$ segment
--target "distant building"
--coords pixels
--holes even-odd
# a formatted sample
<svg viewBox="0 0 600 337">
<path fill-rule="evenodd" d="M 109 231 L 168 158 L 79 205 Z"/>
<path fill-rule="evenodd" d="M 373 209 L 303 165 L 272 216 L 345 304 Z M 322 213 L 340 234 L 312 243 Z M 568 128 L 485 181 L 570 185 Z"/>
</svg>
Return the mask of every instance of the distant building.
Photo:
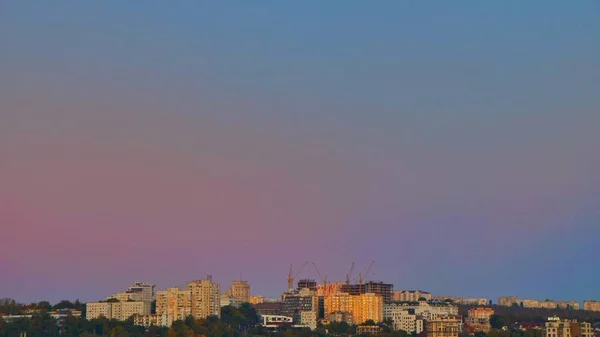
<svg viewBox="0 0 600 337">
<path fill-rule="evenodd" d="M 197 319 L 201 318 L 205 318 L 209 316 L 215 316 L 220 317 L 220 289 L 218 284 L 212 281 L 212 277 L 208 276 L 206 279 L 193 281 L 188 283 L 187 287 L 190 292 L 191 298 L 191 315 Z"/>
<path fill-rule="evenodd" d="M 254 305 L 254 307 L 258 314 L 262 316 L 280 316 L 282 315 L 283 307 L 283 303 L 279 302 L 262 302 L 264 303 L 259 303 Z"/>
<path fill-rule="evenodd" d="M 361 284 L 342 284 L 341 288 L 341 292 L 350 294 L 351 295 L 358 295 L 363 294 L 370 293 L 378 295 L 382 297 L 384 303 L 392 302 L 393 298 L 393 284 L 389 284 L 381 282 L 376 282 L 371 281 Z"/>
<path fill-rule="evenodd" d="M 381 296 L 371 293 L 356 295 L 352 295 L 345 293 L 341 293 L 339 294 L 327 296 L 324 301 L 324 311 L 327 318 L 331 313 L 344 312 L 351 313 L 354 324 L 360 324 L 365 322 L 368 320 L 372 320 L 375 322 L 379 322 L 383 321 L 383 300 Z"/>
<path fill-rule="evenodd" d="M 542 337 L 572 337 L 571 332 L 571 322 L 566 320 L 562 322 L 559 317 L 553 316 L 555 317 L 549 317 L 544 327 L 543 333 Z"/>
<path fill-rule="evenodd" d="M 151 303 L 142 301 L 128 301 L 124 302 L 116 301 L 114 302 L 90 302 L 86 304 L 86 319 L 90 319 L 97 318 L 102 316 L 108 319 L 125 320 L 134 315 L 143 315 L 150 314 L 151 308 Z"/>
<path fill-rule="evenodd" d="M 143 282 L 135 282 L 130 286 L 128 287 L 127 291 L 122 291 L 107 297 L 107 300 L 115 300 L 123 302 L 128 301 L 142 301 L 151 302 L 156 299 L 155 292 L 155 285 Z"/>
<path fill-rule="evenodd" d="M 137 325 L 147 327 L 153 326 L 170 327 L 173 322 L 173 318 L 165 314 L 161 315 L 153 314 L 147 315 L 134 315 L 134 324 Z"/>
<path fill-rule="evenodd" d="M 386 304 L 387 310 L 407 310 L 412 309 L 417 316 L 422 316 L 424 319 L 429 320 L 439 316 L 447 316 L 458 315 L 458 307 L 451 302 L 441 301 L 425 301 L 423 300 L 418 302 L 394 302 Z"/>
<path fill-rule="evenodd" d="M 228 306 L 239 308 L 242 303 L 244 303 L 243 301 L 236 297 L 232 296 L 227 293 L 225 294 L 220 295 L 220 305 L 221 307 Z"/>
<path fill-rule="evenodd" d="M 471 309 L 468 311 L 468 315 L 465 320 L 465 325 L 472 331 L 477 332 L 481 331 L 487 333 L 491 329 L 490 318 L 494 314 L 494 310 L 490 308 L 479 307 L 477 308 Z"/>
<path fill-rule="evenodd" d="M 432 300 L 432 294 L 421 290 L 395 290 L 393 292 L 392 301 L 411 302 L 417 302 L 422 298 L 428 301 Z"/>
<path fill-rule="evenodd" d="M 241 303 L 249 302 L 250 300 L 250 286 L 247 281 L 240 280 L 236 280 L 232 282 L 232 285 L 230 291 L 230 295 L 236 299 Z"/>
<path fill-rule="evenodd" d="M 583 308 L 584 310 L 593 311 L 600 311 L 600 301 L 587 300 L 589 301 L 583 301 Z"/>
<path fill-rule="evenodd" d="M 417 317 L 415 313 L 414 309 L 409 309 L 399 306 L 391 304 L 384 304 L 384 319 L 391 319 L 393 323 L 392 324 L 392 328 L 395 330 L 402 330 L 411 333 L 420 334 L 423 330 L 423 320 Z"/>
<path fill-rule="evenodd" d="M 302 311 L 300 314 L 300 321 L 299 323 L 303 326 L 305 326 L 313 330 L 317 328 L 317 312 L 315 311 Z"/>
<path fill-rule="evenodd" d="M 458 337 L 460 332 L 462 331 L 462 322 L 460 316 L 442 316 L 444 317 L 439 317 L 426 321 L 426 329 L 427 337 Z"/>
<path fill-rule="evenodd" d="M 174 287 L 175 288 L 170 288 L 157 292 L 156 315 L 160 317 L 164 315 L 168 316 L 171 321 L 180 320 L 184 320 L 187 316 L 191 315 L 191 295 L 190 291 Z"/>
<path fill-rule="evenodd" d="M 370 325 L 366 326 L 357 326 L 356 329 L 356 334 L 359 335 L 375 335 L 379 334 L 382 330 L 383 329 L 379 326 L 375 325 Z"/>
<path fill-rule="evenodd" d="M 333 312 L 328 314 L 326 318 L 330 322 L 339 322 L 337 323 L 345 322 L 350 325 L 352 325 L 354 320 L 353 319 L 352 314 L 348 312 L 343 312 L 339 311 L 337 312 Z"/>
<path fill-rule="evenodd" d="M 292 317 L 296 323 L 301 321 L 302 312 L 314 312 L 317 316 L 319 311 L 319 305 L 318 296 L 316 296 L 314 291 L 312 291 L 308 288 L 303 288 L 298 291 L 284 293 L 282 299 L 281 315 Z"/>
</svg>

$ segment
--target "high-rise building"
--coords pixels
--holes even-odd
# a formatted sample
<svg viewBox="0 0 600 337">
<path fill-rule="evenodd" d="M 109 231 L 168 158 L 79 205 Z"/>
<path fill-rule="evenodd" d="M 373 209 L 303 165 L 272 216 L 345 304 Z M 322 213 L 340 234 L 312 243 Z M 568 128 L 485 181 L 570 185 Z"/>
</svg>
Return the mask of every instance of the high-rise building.
<svg viewBox="0 0 600 337">
<path fill-rule="evenodd" d="M 199 318 L 205 318 L 209 316 L 216 316 L 220 317 L 220 289 L 218 284 L 212 281 L 212 277 L 208 276 L 206 279 L 193 281 L 188 283 L 187 287 L 190 292 L 191 298 L 191 315 L 198 319 Z"/>
<path fill-rule="evenodd" d="M 439 316 L 439 317 L 426 321 L 426 329 L 427 337 L 458 337 L 462 329 L 462 322 L 460 316 Z"/>
<path fill-rule="evenodd" d="M 319 311 L 318 298 L 312 290 L 311 292 L 308 288 L 304 288 L 297 291 L 291 292 L 287 292 L 283 294 L 281 309 L 281 314 L 285 316 L 292 317 L 294 322 L 298 324 L 302 321 L 302 312 L 314 312 L 317 316 Z"/>
<path fill-rule="evenodd" d="M 236 280 L 232 282 L 230 293 L 231 296 L 243 303 L 251 301 L 250 300 L 250 286 L 247 281 L 240 280 Z"/>
<path fill-rule="evenodd" d="M 174 288 L 169 288 L 165 290 L 158 291 L 156 294 L 157 299 L 156 306 L 156 315 L 161 317 L 164 315 L 168 316 L 171 321 L 180 320 L 184 320 L 187 316 L 191 315 L 191 293 L 188 289 L 184 290 L 176 287 Z"/>
<path fill-rule="evenodd" d="M 372 293 L 381 296 L 385 304 L 393 300 L 393 284 L 388 284 L 381 282 L 376 282 L 370 281 L 362 284 L 343 284 L 340 290 L 344 293 L 347 293 L 353 295 L 358 295 L 368 293 Z"/>
<path fill-rule="evenodd" d="M 354 325 L 355 324 L 361 324 L 368 320 L 379 322 L 383 321 L 383 300 L 381 296 L 372 293 L 368 293 L 357 295 L 352 295 L 345 293 L 338 294 L 327 296 L 324 301 L 324 314 L 326 318 L 333 313 L 346 312 L 352 315 Z"/>
<path fill-rule="evenodd" d="M 135 282 L 128 288 L 127 292 L 131 294 L 131 299 L 141 301 L 146 301 L 151 302 L 156 299 L 155 294 L 155 285 L 153 284 L 142 282 Z"/>
</svg>

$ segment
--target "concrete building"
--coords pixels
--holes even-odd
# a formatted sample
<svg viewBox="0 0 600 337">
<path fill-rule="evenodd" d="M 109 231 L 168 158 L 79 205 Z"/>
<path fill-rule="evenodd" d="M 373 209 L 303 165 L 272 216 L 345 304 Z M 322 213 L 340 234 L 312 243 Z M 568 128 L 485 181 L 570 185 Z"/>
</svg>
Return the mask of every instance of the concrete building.
<svg viewBox="0 0 600 337">
<path fill-rule="evenodd" d="M 421 290 L 395 290 L 393 292 L 392 301 L 409 302 L 416 302 L 423 298 L 428 301 L 432 300 L 432 294 Z"/>
<path fill-rule="evenodd" d="M 510 297 L 500 297 L 497 303 L 501 306 L 521 306 L 527 308 L 534 308 L 557 309 L 555 308 L 564 309 L 569 309 L 578 310 L 580 306 L 579 302 L 575 301 L 558 301 L 547 300 L 541 301 L 530 299 L 520 299 L 516 297 L 512 296 Z M 585 307 L 585 301 L 584 304 Z"/>
<path fill-rule="evenodd" d="M 212 277 L 208 276 L 206 279 L 193 281 L 188 283 L 187 287 L 190 292 L 191 300 L 191 315 L 195 317 L 196 319 L 205 318 L 209 316 L 216 316 L 220 317 L 220 288 L 218 284 L 212 281 Z"/>
<path fill-rule="evenodd" d="M 393 322 L 391 327 L 395 330 L 402 330 L 411 333 L 420 334 L 423 330 L 423 320 L 418 318 L 413 309 L 406 309 L 396 305 L 384 304 L 384 319 L 391 319 Z"/>
<path fill-rule="evenodd" d="M 173 322 L 173 318 L 165 314 L 161 315 L 153 314 L 148 315 L 134 315 L 134 324 L 137 325 L 146 327 L 155 326 L 170 327 Z"/>
<path fill-rule="evenodd" d="M 553 316 L 555 317 L 549 317 L 544 327 L 542 337 L 572 337 L 571 332 L 571 322 L 567 320 L 561 321 L 559 317 Z"/>
<path fill-rule="evenodd" d="M 368 325 L 364 326 L 357 326 L 356 329 L 356 334 L 359 335 L 375 335 L 379 334 L 382 330 L 383 329 L 379 326 L 375 325 Z"/>
<path fill-rule="evenodd" d="M 393 284 L 388 284 L 381 282 L 370 281 L 363 284 L 342 284 L 341 289 L 342 293 L 347 293 L 351 295 L 357 295 L 369 293 L 375 294 L 381 296 L 385 304 L 386 303 L 391 302 L 393 298 Z"/>
<path fill-rule="evenodd" d="M 308 288 L 303 288 L 298 291 L 288 292 L 284 293 L 282 297 L 282 306 L 281 313 L 282 315 L 292 317 L 297 325 L 302 320 L 301 318 L 302 312 L 314 312 L 318 316 L 319 306 L 318 296 Z"/>
<path fill-rule="evenodd" d="M 236 280 L 232 282 L 232 285 L 230 291 L 230 295 L 236 299 L 241 303 L 248 302 L 250 301 L 250 286 L 247 281 L 240 280 Z"/>
<path fill-rule="evenodd" d="M 587 300 L 589 301 L 583 301 L 583 310 L 594 311 L 600 311 L 600 301 Z"/>
<path fill-rule="evenodd" d="M 462 331 L 462 322 L 460 316 L 441 316 L 436 318 L 426 321 L 426 329 L 427 337 L 458 337 L 460 332 Z"/>
<path fill-rule="evenodd" d="M 317 312 L 315 311 L 302 311 L 300 314 L 300 324 L 309 328 L 313 330 L 317 328 Z"/>
<path fill-rule="evenodd" d="M 337 312 L 329 313 L 326 317 L 326 319 L 330 322 L 339 322 L 337 323 L 345 322 L 350 325 L 354 324 L 353 323 L 353 318 L 351 313 L 347 312 L 343 312 L 339 311 L 341 312 Z"/>
<path fill-rule="evenodd" d="M 458 307 L 452 303 L 441 301 L 443 302 L 435 301 L 420 301 L 418 302 L 395 302 L 389 303 L 385 306 L 390 310 L 405 310 L 412 309 L 417 316 L 421 316 L 427 320 L 432 319 L 439 316 L 451 316 L 458 315 Z"/>
<path fill-rule="evenodd" d="M 245 302 L 236 297 L 232 296 L 227 293 L 226 294 L 222 294 L 220 297 L 220 305 L 221 307 L 228 306 L 232 306 L 238 308 L 240 307 L 242 303 L 246 303 Z"/>
<path fill-rule="evenodd" d="M 372 320 L 376 322 L 383 322 L 383 300 L 381 296 L 371 293 L 356 295 L 352 295 L 345 293 L 340 294 L 327 296 L 324 301 L 324 312 L 326 317 L 333 313 L 340 312 L 346 312 L 351 314 L 353 319 L 353 324 L 361 324 L 368 320 Z"/>
<path fill-rule="evenodd" d="M 157 299 L 156 306 L 156 315 L 161 317 L 164 315 L 168 316 L 171 321 L 180 320 L 184 320 L 187 316 L 191 315 L 191 291 L 174 287 L 166 289 L 167 290 L 158 291 L 156 295 Z"/>
<path fill-rule="evenodd" d="M 155 292 L 155 285 L 143 282 L 135 282 L 125 291 L 119 292 L 108 297 L 107 296 L 107 300 L 117 300 L 122 302 L 129 301 L 144 301 L 151 302 L 156 299 Z"/>
<path fill-rule="evenodd" d="M 145 315 L 150 314 L 151 308 L 151 303 L 142 301 L 130 301 L 124 302 L 117 301 L 113 302 L 91 302 L 86 304 L 86 319 L 91 319 L 103 316 L 109 319 L 126 320 L 130 317 L 137 314 L 140 315 Z"/>
<path fill-rule="evenodd" d="M 471 331 L 476 332 L 481 331 L 487 333 L 491 328 L 490 319 L 494 312 L 493 308 L 487 308 L 479 307 L 468 310 L 468 315 L 465 320 L 465 324 Z"/>
</svg>

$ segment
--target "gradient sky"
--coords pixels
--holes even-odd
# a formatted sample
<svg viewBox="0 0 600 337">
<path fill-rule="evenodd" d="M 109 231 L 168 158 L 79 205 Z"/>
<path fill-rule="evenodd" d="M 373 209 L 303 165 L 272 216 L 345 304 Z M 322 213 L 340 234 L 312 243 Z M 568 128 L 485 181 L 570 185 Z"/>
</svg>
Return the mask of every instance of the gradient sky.
<svg viewBox="0 0 600 337">
<path fill-rule="evenodd" d="M 502 294 L 541 299 L 600 299 L 599 238 L 600 232 L 600 5 L 598 1 L 302 1 L 122 2 L 0 1 L 0 296 L 25 301 L 72 299 L 99 300 L 137 280 L 155 282 L 160 289 L 211 275 L 224 286 L 240 275 L 251 282 L 252 293 L 275 296 L 285 289 L 288 265 L 313 260 L 330 279 L 342 280 L 352 260 L 360 272 L 374 259 L 372 279 L 393 282 L 396 289 L 420 288 L 440 295 L 496 298 Z M 313 267 L 302 275 L 317 278 Z"/>
</svg>

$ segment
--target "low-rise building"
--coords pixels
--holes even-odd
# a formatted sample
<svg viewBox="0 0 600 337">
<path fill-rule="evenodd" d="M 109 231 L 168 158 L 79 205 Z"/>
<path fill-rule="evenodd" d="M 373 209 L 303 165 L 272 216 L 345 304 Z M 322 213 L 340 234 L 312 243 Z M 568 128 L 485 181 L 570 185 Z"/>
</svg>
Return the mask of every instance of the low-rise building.
<svg viewBox="0 0 600 337">
<path fill-rule="evenodd" d="M 392 305 L 388 304 L 384 304 L 384 319 L 392 319 L 392 328 L 395 330 L 401 330 L 405 331 L 409 333 L 413 333 L 420 334 L 423 330 L 423 320 L 417 318 L 414 309 L 407 309 L 400 306 Z"/>
<path fill-rule="evenodd" d="M 128 301 L 124 302 L 118 301 L 109 301 L 105 302 L 91 302 L 86 304 L 86 319 L 90 319 L 97 318 L 102 316 L 108 319 L 125 320 L 134 315 L 146 315 L 150 314 L 151 308 L 151 303 L 144 301 Z"/>
<path fill-rule="evenodd" d="M 584 310 L 593 311 L 600 311 L 600 301 L 587 300 L 589 301 L 583 301 L 583 308 Z"/>
<path fill-rule="evenodd" d="M 426 329 L 427 337 L 458 337 L 462 329 L 462 321 L 460 316 L 448 315 L 450 316 L 440 316 L 426 321 Z"/>
<path fill-rule="evenodd" d="M 465 325 L 471 330 L 475 332 L 482 331 L 486 333 L 491 329 L 490 320 L 491 316 L 494 314 L 494 310 L 490 308 L 479 307 L 477 308 L 471 309 L 468 311 L 468 315 L 465 320 Z"/>
<path fill-rule="evenodd" d="M 173 318 L 165 314 L 161 315 L 153 314 L 147 315 L 134 315 L 134 324 L 137 325 L 146 327 L 155 326 L 170 327 L 173 322 Z"/>
<path fill-rule="evenodd" d="M 357 326 L 356 329 L 356 334 L 359 335 L 375 335 L 379 334 L 382 330 L 383 329 L 379 326 L 375 325 L 365 325 L 361 326 Z"/>
</svg>

